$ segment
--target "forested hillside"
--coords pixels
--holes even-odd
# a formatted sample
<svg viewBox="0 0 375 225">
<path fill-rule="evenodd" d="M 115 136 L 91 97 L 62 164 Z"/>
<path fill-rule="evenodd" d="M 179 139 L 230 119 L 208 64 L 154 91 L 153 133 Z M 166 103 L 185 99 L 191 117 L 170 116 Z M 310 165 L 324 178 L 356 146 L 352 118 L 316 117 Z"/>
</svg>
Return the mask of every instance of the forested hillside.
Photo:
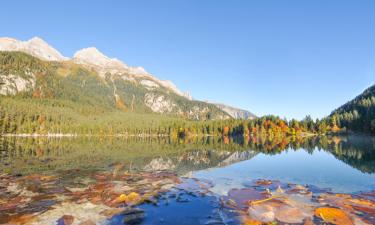
<svg viewBox="0 0 375 225">
<path fill-rule="evenodd" d="M 145 129 L 158 129 L 164 121 L 174 122 L 181 119 L 198 120 L 206 120 L 222 118 L 230 118 L 227 114 L 211 104 L 187 99 L 174 93 L 166 88 L 161 86 L 151 89 L 141 84 L 147 80 L 141 76 L 139 83 L 135 80 L 125 80 L 123 74 L 112 74 L 108 73 L 104 76 L 100 76 L 97 72 L 70 61 L 62 62 L 43 61 L 30 55 L 20 52 L 0 52 L 0 133 L 43 133 L 47 132 L 60 133 L 74 132 L 83 133 L 107 131 L 112 130 L 116 127 L 121 127 L 121 133 L 127 132 L 138 133 Z"/>
<path fill-rule="evenodd" d="M 152 88 L 142 83 L 157 85 L 153 81 L 141 76 L 128 78 L 126 74 L 106 73 L 103 77 L 94 71 L 70 61 L 64 62 L 49 62 L 40 60 L 32 56 L 19 52 L 0 52 L 0 82 L 3 84 L 0 87 L 0 93 L 5 97 L 39 99 L 44 101 L 51 100 L 67 101 L 79 104 L 78 111 L 82 105 L 83 111 L 87 106 L 91 106 L 90 113 L 98 111 L 102 112 L 106 110 L 108 111 L 119 110 L 125 112 L 150 113 L 154 112 L 164 114 L 199 120 L 218 118 L 225 118 L 229 117 L 226 113 L 222 111 L 215 106 L 204 102 L 190 100 L 182 96 L 176 94 L 162 86 Z"/>
<path fill-rule="evenodd" d="M 348 102 L 337 109 L 333 111 L 330 117 L 337 121 L 338 126 L 343 127 L 350 131 L 358 132 L 362 132 L 375 134 L 375 84 L 367 89 L 361 94 L 354 99 Z"/>
<path fill-rule="evenodd" d="M 275 116 L 269 116 L 247 120 L 239 120 L 231 119 L 227 112 L 223 111 L 216 106 L 205 102 L 195 101 L 181 95 L 171 87 L 148 75 L 113 72 L 109 70 L 98 72 L 97 68 L 82 65 L 71 60 L 63 61 L 44 61 L 25 53 L 0 51 L 0 134 L 77 134 L 100 135 L 166 135 L 178 137 L 196 135 L 217 135 L 228 136 L 241 135 L 245 136 L 254 135 L 281 136 L 312 133 L 321 134 L 340 131 L 344 128 L 354 131 L 375 133 L 375 85 L 369 88 L 356 98 L 334 111 L 329 117 L 314 121 L 308 116 L 301 121 L 293 120 L 288 121 Z"/>
</svg>

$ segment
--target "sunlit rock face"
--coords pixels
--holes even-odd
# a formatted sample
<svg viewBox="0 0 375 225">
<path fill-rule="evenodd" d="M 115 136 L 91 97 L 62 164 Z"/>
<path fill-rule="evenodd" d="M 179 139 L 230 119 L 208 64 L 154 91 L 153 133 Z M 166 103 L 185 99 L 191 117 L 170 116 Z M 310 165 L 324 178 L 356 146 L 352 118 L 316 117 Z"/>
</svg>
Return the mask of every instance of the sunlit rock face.
<svg viewBox="0 0 375 225">
<path fill-rule="evenodd" d="M 63 56 L 61 53 L 49 45 L 43 40 L 41 38 L 35 37 L 27 41 L 21 41 L 11 38 L 0 38 L 0 51 L 21 51 L 27 53 L 43 60 L 52 61 L 63 61 L 68 60 L 68 58 Z"/>
<path fill-rule="evenodd" d="M 106 73 L 113 74 L 124 73 L 128 72 L 129 68 L 126 64 L 117 59 L 113 58 L 110 58 L 102 53 L 97 49 L 94 47 L 88 47 L 90 48 L 85 48 L 80 50 L 75 53 L 73 58 L 73 62 L 89 67 L 95 70 L 103 77 L 104 77 Z"/>
<path fill-rule="evenodd" d="M 151 93 L 147 93 L 145 96 L 145 103 L 153 112 L 160 113 L 171 113 L 176 106 L 176 104 L 171 101 L 172 100 L 167 99 L 167 97 L 163 95 L 158 95 Z"/>
<path fill-rule="evenodd" d="M 237 119 L 255 119 L 256 117 L 254 114 L 246 110 L 235 108 L 224 104 L 216 103 L 211 103 L 213 104 L 220 109 L 224 111 L 229 114 L 232 118 Z"/>
<path fill-rule="evenodd" d="M 29 74 L 28 78 L 26 78 L 19 76 L 11 74 L 7 75 L 1 75 L 0 73 L 0 95 L 15 95 L 22 92 L 28 91 L 34 89 L 36 80 L 35 81 L 35 77 L 33 74 Z"/>
<path fill-rule="evenodd" d="M 176 85 L 172 82 L 167 80 L 161 80 L 149 73 L 142 67 L 135 67 L 129 66 L 125 63 L 115 58 L 111 58 L 105 55 L 94 47 L 90 47 L 79 50 L 75 53 L 72 60 L 76 63 L 88 66 L 98 71 L 100 75 L 104 77 L 107 74 L 118 74 L 122 76 L 126 79 L 138 80 L 139 83 L 145 87 L 150 90 L 161 87 L 165 88 L 169 91 L 179 96 L 184 97 L 189 100 L 193 100 L 190 94 L 185 93 L 178 89 Z"/>
<path fill-rule="evenodd" d="M 160 86 L 156 83 L 152 81 L 148 80 L 141 80 L 140 84 L 141 82 L 141 86 L 142 84 L 146 89 L 150 90 L 154 90 L 154 89 L 159 87 Z"/>
</svg>

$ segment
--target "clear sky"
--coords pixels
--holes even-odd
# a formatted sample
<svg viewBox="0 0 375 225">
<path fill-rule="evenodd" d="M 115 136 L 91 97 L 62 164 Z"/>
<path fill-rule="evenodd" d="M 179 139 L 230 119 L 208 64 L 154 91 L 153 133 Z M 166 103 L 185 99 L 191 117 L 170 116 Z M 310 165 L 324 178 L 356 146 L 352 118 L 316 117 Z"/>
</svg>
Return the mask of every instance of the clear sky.
<svg viewBox="0 0 375 225">
<path fill-rule="evenodd" d="M 133 66 L 141 66 L 159 78 L 172 80 L 180 89 L 190 92 L 196 99 L 220 102 L 250 110 L 258 115 L 275 114 L 284 117 L 301 119 L 307 114 L 317 117 L 322 117 L 328 114 L 335 108 L 354 97 L 367 87 L 375 83 L 375 1 L 322 0 L 300 1 L 261 0 L 257 1 L 192 0 L 186 1 L 181 0 L 169 1 L 160 0 L 108 1 L 11 1 L 2 1 L 0 8 L 0 35 L 25 40 L 38 35 L 56 48 L 64 55 L 70 57 L 80 48 L 94 46 L 110 57 L 116 57 Z"/>
</svg>

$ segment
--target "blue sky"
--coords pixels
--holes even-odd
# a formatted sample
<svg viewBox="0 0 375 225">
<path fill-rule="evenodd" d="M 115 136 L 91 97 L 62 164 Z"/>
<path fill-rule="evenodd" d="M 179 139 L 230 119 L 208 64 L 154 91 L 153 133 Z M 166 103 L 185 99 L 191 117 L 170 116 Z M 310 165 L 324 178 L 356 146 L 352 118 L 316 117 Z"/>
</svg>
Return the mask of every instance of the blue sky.
<svg viewBox="0 0 375 225">
<path fill-rule="evenodd" d="M 220 102 L 250 110 L 258 115 L 275 114 L 283 117 L 300 119 L 309 114 L 314 117 L 322 117 L 328 114 L 335 108 L 354 97 L 375 82 L 375 1 L 334 1 L 292 1 L 266 0 L 252 1 L 196 0 L 184 1 L 180 0 L 170 1 L 96 1 L 13 1 L 2 1 L 0 17 L 0 35 L 25 40 L 35 36 L 41 37 L 65 55 L 71 57 L 76 50 L 84 47 L 95 46 L 110 57 L 116 57 L 131 65 L 142 66 L 159 78 L 172 80 L 181 89 L 190 92 L 197 99 Z"/>
</svg>

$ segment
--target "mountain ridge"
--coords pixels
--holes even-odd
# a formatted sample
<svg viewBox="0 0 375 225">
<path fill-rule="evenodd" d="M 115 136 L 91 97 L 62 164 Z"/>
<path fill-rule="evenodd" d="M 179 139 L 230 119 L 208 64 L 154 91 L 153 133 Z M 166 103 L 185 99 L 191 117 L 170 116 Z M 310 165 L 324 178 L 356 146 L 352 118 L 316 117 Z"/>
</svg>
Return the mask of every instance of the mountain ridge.
<svg viewBox="0 0 375 225">
<path fill-rule="evenodd" d="M 69 59 L 61 54 L 59 51 L 52 47 L 46 42 L 42 39 L 38 37 L 34 37 L 27 41 L 22 41 L 12 38 L 6 37 L 2 37 L 4 38 L 0 38 L 0 51 L 21 51 L 29 54 L 39 58 L 43 60 L 54 61 L 65 61 Z"/>
<path fill-rule="evenodd" d="M 207 102 L 216 106 L 220 109 L 228 113 L 232 118 L 237 119 L 253 119 L 257 118 L 257 116 L 249 111 L 247 110 L 241 109 L 231 106 L 221 103 L 206 101 Z"/>
<path fill-rule="evenodd" d="M 127 64 L 116 58 L 111 58 L 107 56 L 94 47 L 83 48 L 79 50 L 70 58 L 63 56 L 59 51 L 52 47 L 42 39 L 38 37 L 35 37 L 27 41 L 21 41 L 11 38 L 0 38 L 0 51 L 19 51 L 24 52 L 45 61 L 58 62 L 69 62 L 81 65 L 90 70 L 95 70 L 103 80 L 107 79 L 110 73 L 111 78 L 108 80 L 113 80 L 114 77 L 118 77 L 124 80 L 140 84 L 148 90 L 153 91 L 161 88 L 166 90 L 168 94 L 172 93 L 182 97 L 190 101 L 193 101 L 193 97 L 187 92 L 182 91 L 171 81 L 165 80 L 161 80 L 149 73 L 142 67 L 136 67 L 128 66 Z M 0 89 L 0 94 L 10 93 L 15 94 L 15 90 L 19 91 L 23 91 L 27 89 L 27 87 L 34 87 L 35 79 L 27 81 L 16 78 L 9 75 L 7 80 L 3 75 L 3 79 L 9 88 L 11 78 L 13 83 L 16 83 L 14 88 L 10 92 L 8 87 Z M 154 112 L 171 111 L 169 110 L 160 110 L 160 103 L 155 103 L 155 101 L 163 101 L 166 97 L 147 95 L 148 100 L 145 101 Z M 243 117 L 237 115 L 248 115 L 248 111 L 238 109 L 231 107 L 220 108 L 217 104 L 216 107 L 229 115 L 233 118 L 247 118 L 247 116 Z M 114 94 L 115 98 L 119 100 L 120 98 L 115 89 Z M 233 113 L 233 109 L 236 109 L 237 113 Z"/>
<path fill-rule="evenodd" d="M 115 73 L 125 72 L 136 76 L 141 75 L 153 80 L 177 94 L 192 100 L 189 94 L 181 91 L 170 81 L 159 80 L 154 76 L 146 71 L 143 67 L 131 67 L 118 59 L 109 57 L 105 55 L 96 48 L 94 47 L 84 48 L 77 51 L 72 58 L 66 57 L 42 39 L 38 37 L 34 37 L 27 41 L 21 41 L 13 38 L 5 37 L 0 39 L 0 51 L 19 51 L 27 53 L 42 60 L 51 61 L 72 61 L 72 62 L 96 69 L 99 74 L 103 76 L 106 72 Z"/>
<path fill-rule="evenodd" d="M 114 110 L 137 113 L 153 113 L 162 114 L 196 120 L 226 119 L 230 116 L 213 105 L 179 96 L 169 89 L 159 84 L 148 76 L 133 76 L 126 73 L 113 74 L 107 73 L 101 77 L 97 72 L 70 61 L 59 62 L 51 61 L 44 61 L 37 58 L 26 53 L 13 51 L 14 52 L 0 51 L 0 93 L 3 104 L 8 96 L 11 105 L 1 105 L 3 106 L 17 107 L 17 99 L 40 99 L 34 103 L 46 105 L 45 107 L 54 107 L 54 105 L 61 105 L 62 100 L 64 105 L 74 103 L 75 113 L 81 114 L 82 110 L 79 108 L 89 108 L 97 112 L 110 112 Z"/>
</svg>

